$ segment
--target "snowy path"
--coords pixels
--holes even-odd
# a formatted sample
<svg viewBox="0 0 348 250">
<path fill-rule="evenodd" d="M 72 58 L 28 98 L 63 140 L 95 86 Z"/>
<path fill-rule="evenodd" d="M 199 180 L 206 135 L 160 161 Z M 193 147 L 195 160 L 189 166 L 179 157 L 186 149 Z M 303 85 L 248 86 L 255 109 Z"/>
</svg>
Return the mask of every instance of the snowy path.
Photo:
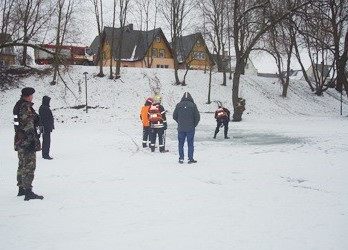
<svg viewBox="0 0 348 250">
<path fill-rule="evenodd" d="M 348 152 L 348 128 L 347 119 L 301 118 L 306 120 L 285 119 L 275 122 L 271 120 L 250 120 L 237 124 L 231 123 L 231 140 L 211 139 L 215 124 L 206 117 L 198 129 L 196 136 L 196 151 L 197 165 L 177 164 L 175 127 L 172 120 L 167 134 L 168 154 L 152 153 L 140 148 L 140 131 L 138 124 L 129 124 L 125 121 L 87 124 L 79 123 L 75 126 L 60 124 L 53 135 L 53 161 L 44 161 L 39 157 L 34 186 L 35 191 L 45 196 L 45 200 L 25 202 L 16 196 L 15 178 L 17 163 L 16 155 L 12 149 L 13 132 L 11 126 L 0 130 L 0 204 L 0 249 L 162 249 L 216 250 L 239 249 L 304 249 L 343 250 L 347 248 L 348 220 L 348 174 L 346 163 Z M 128 131 L 139 131 L 134 136 Z"/>
</svg>

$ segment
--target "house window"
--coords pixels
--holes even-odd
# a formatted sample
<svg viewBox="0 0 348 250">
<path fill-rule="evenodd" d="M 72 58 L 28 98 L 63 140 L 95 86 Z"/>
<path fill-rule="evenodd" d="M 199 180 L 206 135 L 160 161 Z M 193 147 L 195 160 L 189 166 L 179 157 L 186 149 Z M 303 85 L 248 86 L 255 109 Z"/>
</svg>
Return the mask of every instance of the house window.
<svg viewBox="0 0 348 250">
<path fill-rule="evenodd" d="M 156 36 L 156 42 L 159 43 L 161 42 L 161 40 L 160 36 Z"/>
<path fill-rule="evenodd" d="M 159 52 L 159 58 L 164 58 L 165 57 L 165 53 L 164 49 L 160 49 Z"/>
<path fill-rule="evenodd" d="M 165 65 L 165 68 L 169 68 L 169 65 Z"/>
<path fill-rule="evenodd" d="M 161 65 L 156 65 L 157 68 L 160 68 Z"/>
<path fill-rule="evenodd" d="M 152 51 L 152 57 L 156 58 L 157 56 L 158 58 L 158 52 L 156 48 L 153 48 Z"/>
<path fill-rule="evenodd" d="M 205 60 L 206 58 L 206 54 L 203 52 L 194 52 L 193 56 L 195 60 Z"/>
</svg>

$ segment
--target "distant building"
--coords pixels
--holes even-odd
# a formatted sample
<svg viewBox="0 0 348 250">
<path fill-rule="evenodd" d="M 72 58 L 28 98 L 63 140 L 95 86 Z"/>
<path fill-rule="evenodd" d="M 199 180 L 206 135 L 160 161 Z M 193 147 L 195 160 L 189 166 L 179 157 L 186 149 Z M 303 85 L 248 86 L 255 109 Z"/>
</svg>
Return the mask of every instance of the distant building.
<svg viewBox="0 0 348 250">
<path fill-rule="evenodd" d="M 320 78 L 323 76 L 324 79 L 330 77 L 330 74 L 332 70 L 330 65 L 314 64 L 315 65 L 311 65 L 306 71 L 306 73 L 311 81 L 315 81 L 315 73 L 316 71 L 316 75 Z"/>
<path fill-rule="evenodd" d="M 193 69 L 202 70 L 209 69 L 215 64 L 212 56 L 209 50 L 201 33 L 191 34 L 186 36 L 182 36 L 177 39 L 176 44 L 177 59 L 179 63 L 179 69 Z M 173 46 L 173 41 L 170 45 Z"/>
<path fill-rule="evenodd" d="M 133 30 L 133 24 L 124 27 L 121 55 L 121 67 L 153 68 L 174 68 L 174 61 L 172 52 L 169 44 L 162 30 L 159 28 L 149 31 Z M 96 57 L 96 64 L 102 63 L 103 66 L 109 66 L 111 56 L 115 63 L 118 55 L 119 42 L 121 32 L 121 28 L 114 28 L 114 35 L 113 54 L 111 55 L 112 34 L 113 28 L 111 27 L 105 27 L 102 36 L 102 54 L 100 58 Z M 98 55 L 99 41 L 99 36 L 97 36 L 92 43 L 90 47 L 95 55 Z"/>
<path fill-rule="evenodd" d="M 14 51 L 14 47 L 8 47 L 0 49 L 0 66 L 7 66 L 14 65 L 15 63 L 16 55 Z M 8 42 L 12 42 L 11 36 L 8 34 L 0 33 L 0 44 L 3 44 Z"/>
</svg>

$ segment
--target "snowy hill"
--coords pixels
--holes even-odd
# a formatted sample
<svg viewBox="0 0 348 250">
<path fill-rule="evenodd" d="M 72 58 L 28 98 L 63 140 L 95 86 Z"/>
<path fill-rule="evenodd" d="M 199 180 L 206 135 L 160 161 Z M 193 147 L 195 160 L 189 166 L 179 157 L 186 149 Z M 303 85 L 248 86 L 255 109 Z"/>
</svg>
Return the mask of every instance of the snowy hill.
<svg viewBox="0 0 348 250">
<path fill-rule="evenodd" d="M 50 77 L 31 77 L 23 80 L 21 85 L 35 87 L 37 91 L 34 97 L 35 109 L 38 110 L 43 95 L 51 96 L 53 113 L 56 119 L 56 128 L 52 134 L 51 153 L 55 160 L 49 161 L 41 159 L 41 153 L 37 153 L 37 165 L 33 187 L 35 192 L 44 196 L 43 200 L 23 201 L 23 197 L 17 197 L 16 174 L 18 163 L 17 155 L 13 148 L 12 108 L 20 95 L 20 88 L 0 93 L 0 243 L 0 249 L 52 250 L 71 249 L 97 250 L 101 249 L 140 250 L 267 250 L 272 249 L 295 250 L 346 250 L 348 243 L 347 235 L 348 231 L 348 170 L 346 162 L 348 155 L 348 145 L 347 100 L 344 105 L 344 117 L 339 116 L 339 104 L 336 92 L 326 93 L 321 97 L 313 96 L 304 82 L 292 82 L 286 99 L 280 98 L 280 88 L 272 79 L 244 76 L 240 95 L 247 99 L 247 110 L 242 123 L 230 123 L 229 139 L 225 140 L 220 132 L 217 139 L 212 139 L 216 124 L 211 112 L 215 111 L 216 104 L 206 105 L 208 76 L 198 71 L 190 72 L 187 80 L 188 86 L 173 86 L 173 72 L 168 70 L 123 69 L 122 80 L 112 81 L 105 77 L 101 79 L 93 76 L 98 70 L 94 67 L 74 67 L 65 77 L 74 95 L 67 90 L 62 83 L 49 87 Z M 152 95 L 148 78 L 159 78 L 164 105 L 169 111 L 169 124 L 166 133 L 166 146 L 168 153 L 151 152 L 141 147 L 142 129 L 138 115 L 145 98 Z M 201 112 L 201 121 L 197 127 L 195 137 L 195 158 L 198 164 L 178 164 L 176 123 L 171 118 L 171 113 L 185 91 L 191 92 Z M 215 74 L 213 78 L 212 99 L 224 102 L 231 109 L 231 82 L 225 87 L 220 85 L 221 75 Z M 84 104 L 83 71 L 88 71 L 89 106 L 95 107 L 86 114 L 82 109 L 68 108 Z M 80 80 L 81 86 L 80 94 L 78 84 Z"/>
<path fill-rule="evenodd" d="M 60 83 L 55 86 L 49 86 L 51 76 L 40 78 L 32 77 L 22 80 L 22 85 L 34 87 L 37 91 L 34 102 L 37 110 L 43 95 L 48 95 L 52 97 L 52 106 L 56 111 L 57 119 L 65 120 L 82 113 L 82 110 L 67 110 L 68 107 L 85 104 L 85 88 L 83 72 L 88 71 L 88 105 L 106 108 L 96 110 L 104 114 L 100 118 L 107 121 L 113 118 L 123 117 L 136 118 L 140 108 L 146 98 L 153 95 L 151 88 L 156 87 L 155 77 L 159 79 L 161 92 L 165 108 L 171 113 L 185 91 L 190 91 L 201 112 L 213 112 L 216 108 L 216 102 L 207 106 L 208 84 L 209 75 L 199 71 L 189 71 L 187 82 L 188 86 L 173 86 L 174 79 L 172 71 L 164 69 L 141 69 L 123 68 L 122 73 L 122 79 L 117 81 L 109 80 L 107 76 L 100 78 L 96 77 L 97 67 L 86 67 L 74 66 L 64 77 L 75 96 Z M 339 116 L 339 95 L 334 89 L 320 97 L 311 93 L 305 82 L 301 81 L 294 81 L 290 83 L 288 98 L 280 97 L 281 87 L 275 79 L 271 79 L 253 76 L 243 76 L 241 80 L 240 96 L 246 99 L 246 106 L 245 119 L 262 117 L 269 118 L 284 116 Z M 228 81 L 228 86 L 220 86 L 222 75 L 218 73 L 213 75 L 211 101 L 221 101 L 227 107 L 232 110 L 231 97 L 231 81 Z M 4 111 L 1 115 L 6 119 L 1 119 L 1 124 L 6 124 L 11 121 L 11 112 L 13 105 L 20 95 L 20 88 L 0 93 L 0 105 Z M 345 97 L 344 102 L 344 110 L 347 110 L 348 103 Z M 106 67 L 104 72 L 109 72 Z M 90 114 L 96 111 L 91 110 Z M 79 82 L 81 91 L 79 92 Z"/>
</svg>

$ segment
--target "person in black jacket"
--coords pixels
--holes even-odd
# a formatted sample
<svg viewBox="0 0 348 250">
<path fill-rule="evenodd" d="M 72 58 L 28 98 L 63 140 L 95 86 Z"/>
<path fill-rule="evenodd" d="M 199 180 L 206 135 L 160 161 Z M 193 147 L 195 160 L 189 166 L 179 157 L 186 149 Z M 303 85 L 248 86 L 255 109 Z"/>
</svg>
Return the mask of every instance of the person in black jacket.
<svg viewBox="0 0 348 250">
<path fill-rule="evenodd" d="M 220 127 L 224 126 L 224 137 L 225 139 L 229 139 L 228 135 L 228 126 L 230 119 L 230 111 L 226 108 L 225 108 L 221 105 L 220 104 L 216 112 L 215 113 L 215 118 L 217 122 L 217 126 L 213 138 L 216 139 L 216 137 L 219 131 Z"/>
<path fill-rule="evenodd" d="M 200 115 L 196 105 L 190 93 L 186 92 L 185 93 L 180 102 L 177 104 L 173 114 L 173 118 L 178 124 L 178 133 L 179 163 L 183 164 L 184 160 L 184 151 L 183 147 L 184 147 L 185 140 L 187 137 L 188 151 L 188 162 L 189 164 L 198 162 L 193 158 L 194 148 L 194 142 L 195 128 L 198 124 L 200 120 Z"/>
<path fill-rule="evenodd" d="M 39 114 L 41 122 L 41 124 L 43 127 L 43 132 L 42 153 L 42 158 L 50 160 L 54 159 L 49 155 L 50 150 L 51 134 L 54 128 L 54 120 L 52 112 L 50 108 L 50 102 L 51 98 L 47 96 L 44 96 L 42 100 L 42 104 L 39 109 Z"/>
</svg>

